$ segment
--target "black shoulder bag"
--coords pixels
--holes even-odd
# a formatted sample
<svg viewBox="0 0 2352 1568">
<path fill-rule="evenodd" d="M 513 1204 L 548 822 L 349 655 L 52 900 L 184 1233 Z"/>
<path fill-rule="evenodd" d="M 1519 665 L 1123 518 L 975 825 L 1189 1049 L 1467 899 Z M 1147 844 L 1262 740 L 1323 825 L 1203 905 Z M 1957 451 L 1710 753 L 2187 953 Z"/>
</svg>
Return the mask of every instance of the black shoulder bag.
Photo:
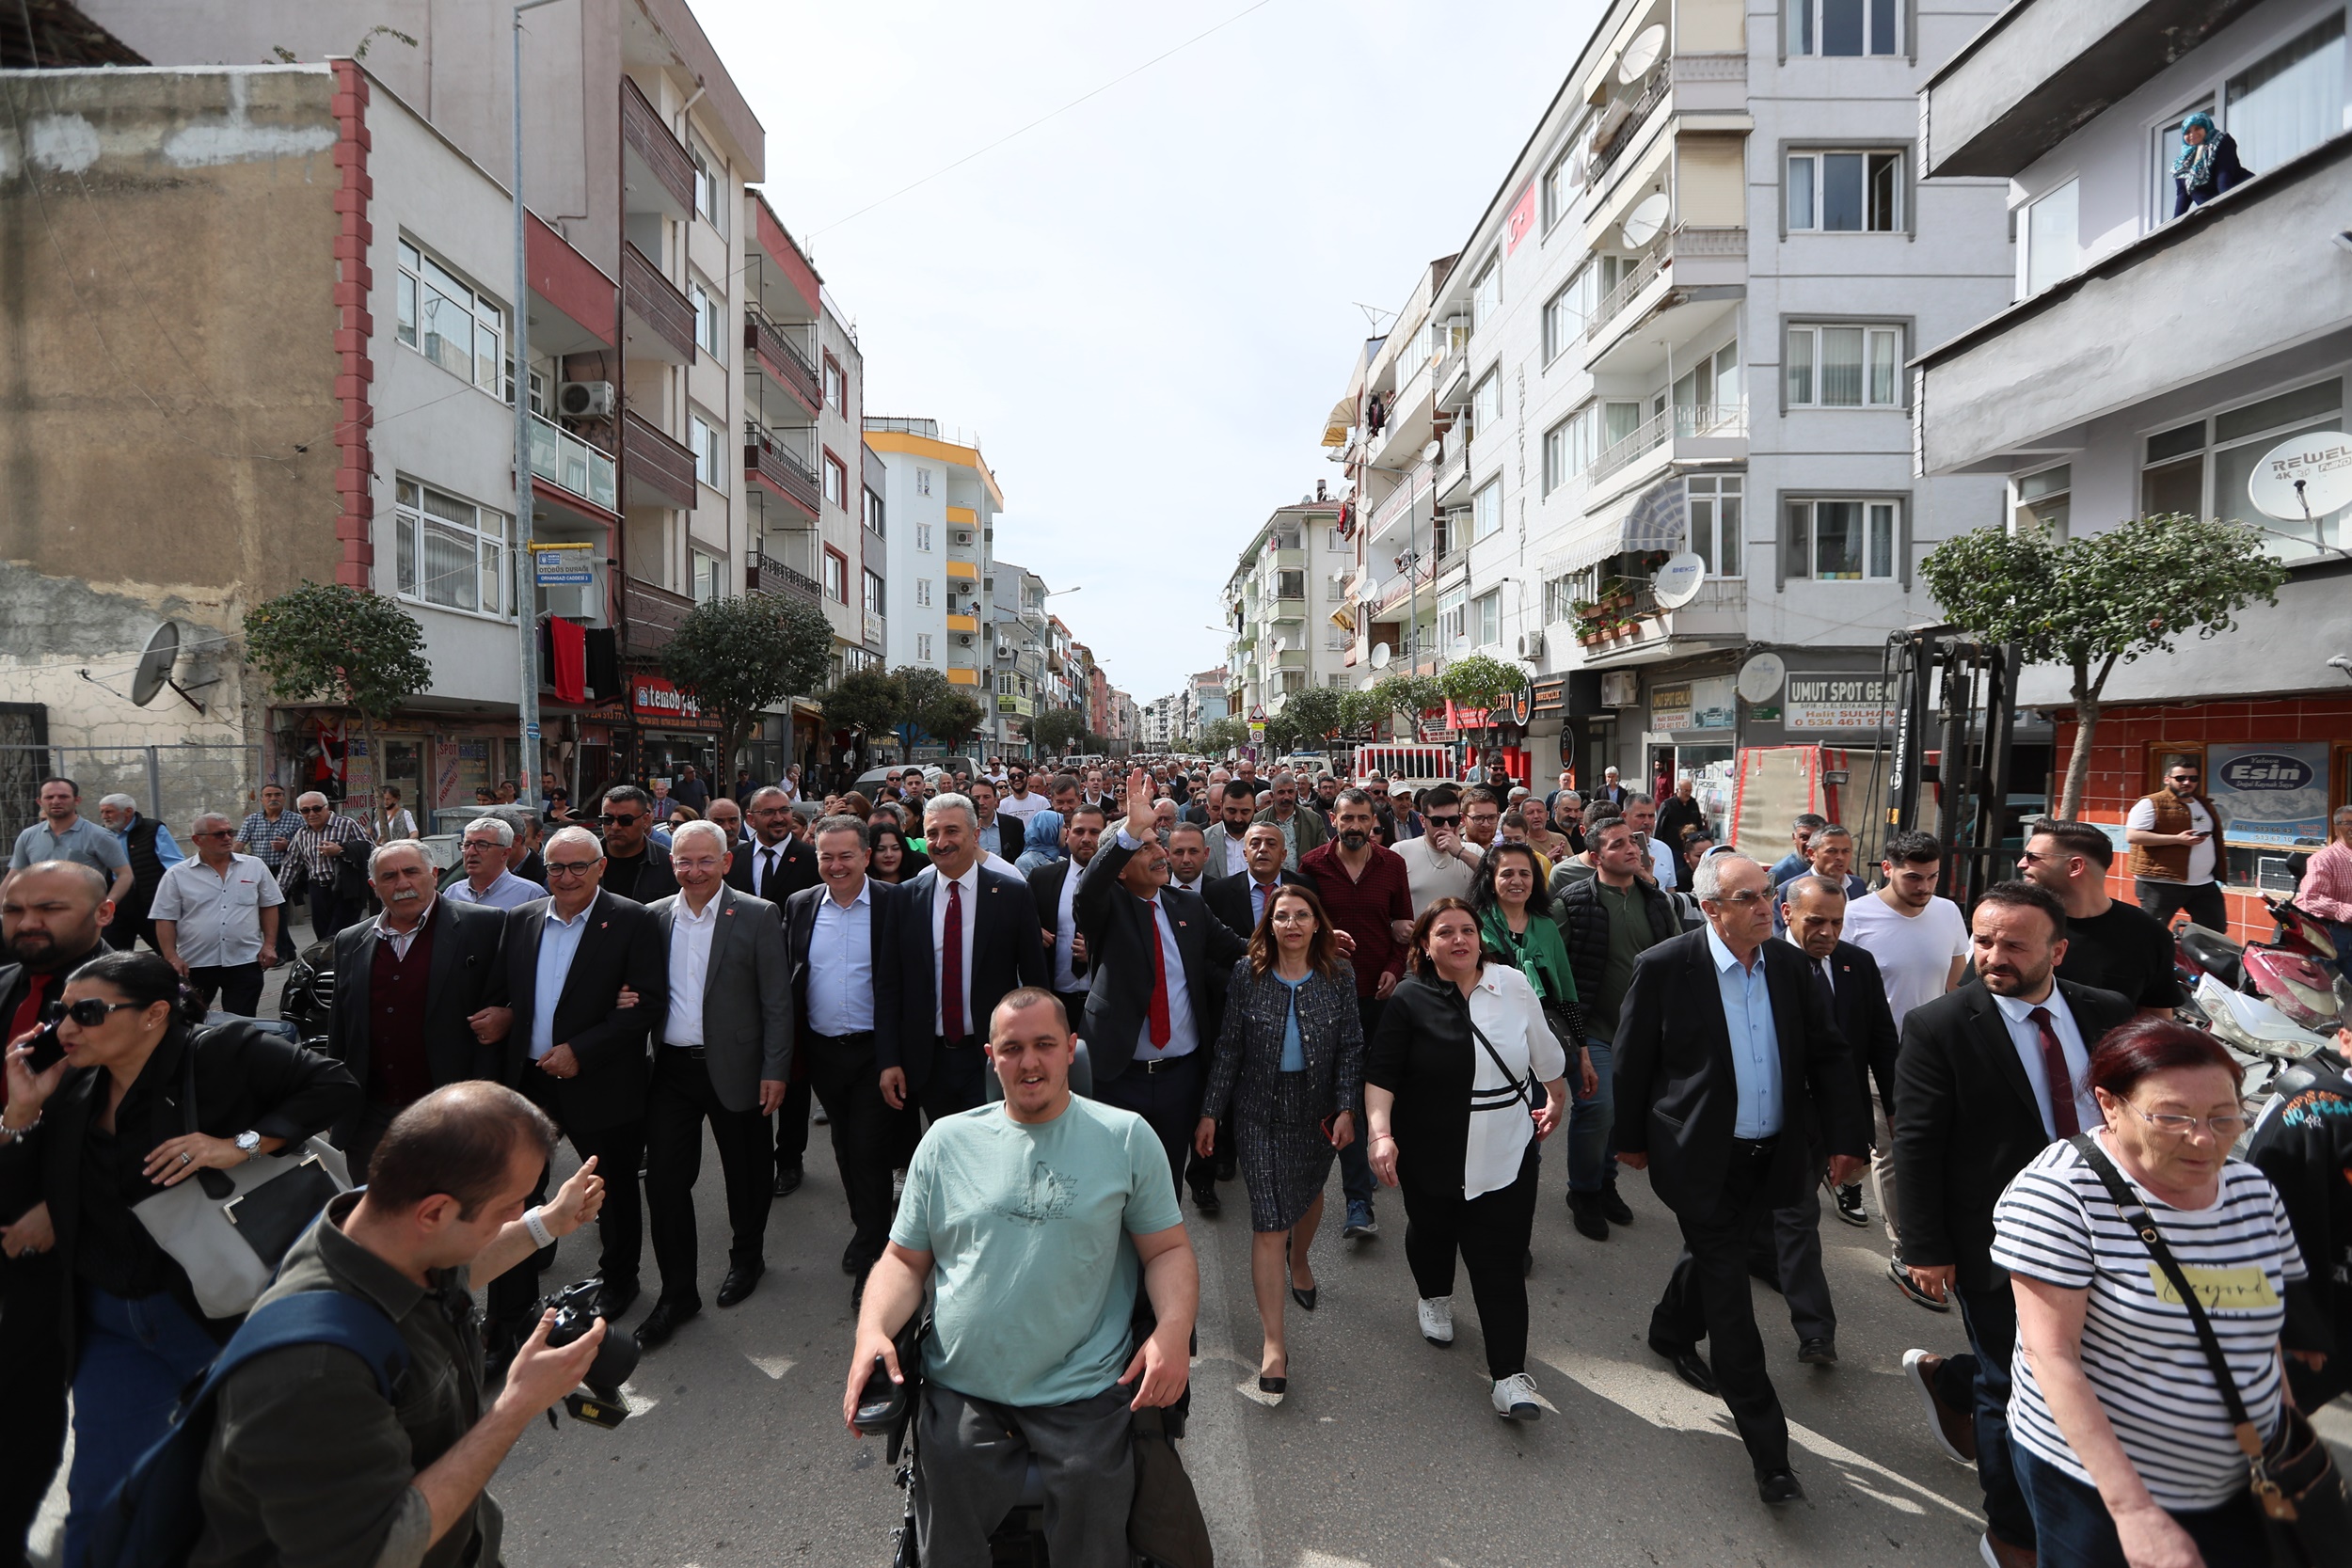
<svg viewBox="0 0 2352 1568">
<path fill-rule="evenodd" d="M 2342 1568 L 2352 1563 L 2352 1504 L 2329 1453 L 2303 1414 L 2284 1399 L 2278 1431 L 2266 1446 L 2249 1418 L 2208 1314 L 2152 1218 L 2090 1132 L 2068 1140 L 2104 1183 L 2122 1220 L 2132 1227 L 2183 1303 L 2199 1338 L 2249 1467 L 2249 1487 L 2261 1511 L 2275 1563 L 2311 1568 Z"/>
<path fill-rule="evenodd" d="M 1532 1063 L 1529 1077 L 1523 1080 L 1509 1069 L 1497 1049 L 1472 1021 L 1469 1025 L 1474 1037 L 1515 1091 L 1515 1099 L 1527 1104 L 1531 1112 L 1540 1112 L 1544 1103 L 1543 1097 L 1536 1092 Z"/>
</svg>

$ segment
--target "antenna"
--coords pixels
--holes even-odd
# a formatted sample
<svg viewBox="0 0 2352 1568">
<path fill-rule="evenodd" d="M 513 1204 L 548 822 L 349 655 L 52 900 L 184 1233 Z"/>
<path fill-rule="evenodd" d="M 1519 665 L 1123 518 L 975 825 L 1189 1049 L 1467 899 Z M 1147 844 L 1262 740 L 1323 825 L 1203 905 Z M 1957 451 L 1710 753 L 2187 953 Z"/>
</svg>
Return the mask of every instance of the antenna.
<svg viewBox="0 0 2352 1568">
<path fill-rule="evenodd" d="M 170 678 L 181 646 L 179 629 L 174 622 L 167 619 L 155 627 L 147 641 L 134 675 L 130 697 L 135 705 L 146 706 L 167 686 L 200 714 L 205 712 L 204 705 Z"/>
</svg>

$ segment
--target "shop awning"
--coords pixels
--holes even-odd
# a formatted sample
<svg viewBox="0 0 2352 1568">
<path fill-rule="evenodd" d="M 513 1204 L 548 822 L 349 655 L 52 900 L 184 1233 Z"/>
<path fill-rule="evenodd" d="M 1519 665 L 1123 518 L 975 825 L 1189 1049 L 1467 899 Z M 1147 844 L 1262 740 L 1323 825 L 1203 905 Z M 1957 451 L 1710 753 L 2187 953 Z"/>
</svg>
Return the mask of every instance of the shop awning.
<svg viewBox="0 0 2352 1568">
<path fill-rule="evenodd" d="M 1548 578 L 1581 570 L 1615 554 L 1680 548 L 1687 531 L 1687 494 L 1682 478 L 1671 477 L 1614 504 L 1580 527 L 1540 562 L 1540 575 Z"/>
</svg>

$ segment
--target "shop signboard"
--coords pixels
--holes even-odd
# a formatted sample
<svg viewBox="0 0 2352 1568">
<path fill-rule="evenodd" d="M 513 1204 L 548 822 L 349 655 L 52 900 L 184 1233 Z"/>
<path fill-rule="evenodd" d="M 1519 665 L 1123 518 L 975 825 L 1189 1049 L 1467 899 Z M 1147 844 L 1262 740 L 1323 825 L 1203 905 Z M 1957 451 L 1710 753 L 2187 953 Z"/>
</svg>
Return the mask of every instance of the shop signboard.
<svg viewBox="0 0 2352 1568">
<path fill-rule="evenodd" d="M 1828 672 L 1824 673 L 1791 673 L 1786 677 L 1783 728 L 1794 732 L 1880 730 L 1891 717 L 1886 678 L 1877 673 Z"/>
<path fill-rule="evenodd" d="M 1668 733 L 1691 729 L 1692 725 L 1692 682 L 1652 686 L 1650 696 L 1650 729 L 1654 732 Z"/>
<path fill-rule="evenodd" d="M 683 730 L 717 730 L 717 721 L 704 716 L 697 700 L 662 677 L 638 673 L 630 677 L 629 690 L 631 714 L 642 723 L 656 729 Z"/>
<path fill-rule="evenodd" d="M 1530 693 L 1531 713 L 1535 715 L 1565 714 L 1568 706 L 1568 675 L 1563 674 L 1537 678 L 1531 683 Z"/>
<path fill-rule="evenodd" d="M 2266 744 L 2247 743 L 2207 747 L 2207 790 L 2224 818 L 2226 837 L 2232 845 L 2287 847 L 2301 843 L 2310 847 L 2325 842 L 2328 819 L 2328 744 L 2322 741 Z"/>
<path fill-rule="evenodd" d="M 1737 725 L 1737 676 L 1727 675 L 1692 680 L 1690 684 L 1690 716 L 1688 727 L 1692 729 L 1732 731 Z"/>
</svg>

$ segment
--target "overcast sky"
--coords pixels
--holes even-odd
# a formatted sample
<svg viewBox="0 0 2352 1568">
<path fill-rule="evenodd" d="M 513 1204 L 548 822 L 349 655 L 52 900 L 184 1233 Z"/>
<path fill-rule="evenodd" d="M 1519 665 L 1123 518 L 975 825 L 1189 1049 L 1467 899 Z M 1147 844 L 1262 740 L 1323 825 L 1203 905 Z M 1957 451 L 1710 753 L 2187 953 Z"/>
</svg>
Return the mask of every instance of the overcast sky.
<svg viewBox="0 0 2352 1568">
<path fill-rule="evenodd" d="M 1054 606 L 1120 687 L 1144 703 L 1222 660 L 1217 598 L 1240 546 L 1272 511 L 1341 476 L 1316 443 L 1357 348 L 1375 329 L 1352 301 L 1395 309 L 1425 262 L 1458 246 L 1487 203 L 1594 23 L 1597 3 L 1276 0 L 1052 121 L 850 222 L 850 214 L 1242 11 L 1252 0 L 1167 8 L 1048 0 L 778 6 L 771 0 L 692 0 L 767 132 L 767 193 L 859 330 L 868 413 L 928 417 L 977 436 L 1008 498 L 995 552 L 1076 592 Z"/>
</svg>

